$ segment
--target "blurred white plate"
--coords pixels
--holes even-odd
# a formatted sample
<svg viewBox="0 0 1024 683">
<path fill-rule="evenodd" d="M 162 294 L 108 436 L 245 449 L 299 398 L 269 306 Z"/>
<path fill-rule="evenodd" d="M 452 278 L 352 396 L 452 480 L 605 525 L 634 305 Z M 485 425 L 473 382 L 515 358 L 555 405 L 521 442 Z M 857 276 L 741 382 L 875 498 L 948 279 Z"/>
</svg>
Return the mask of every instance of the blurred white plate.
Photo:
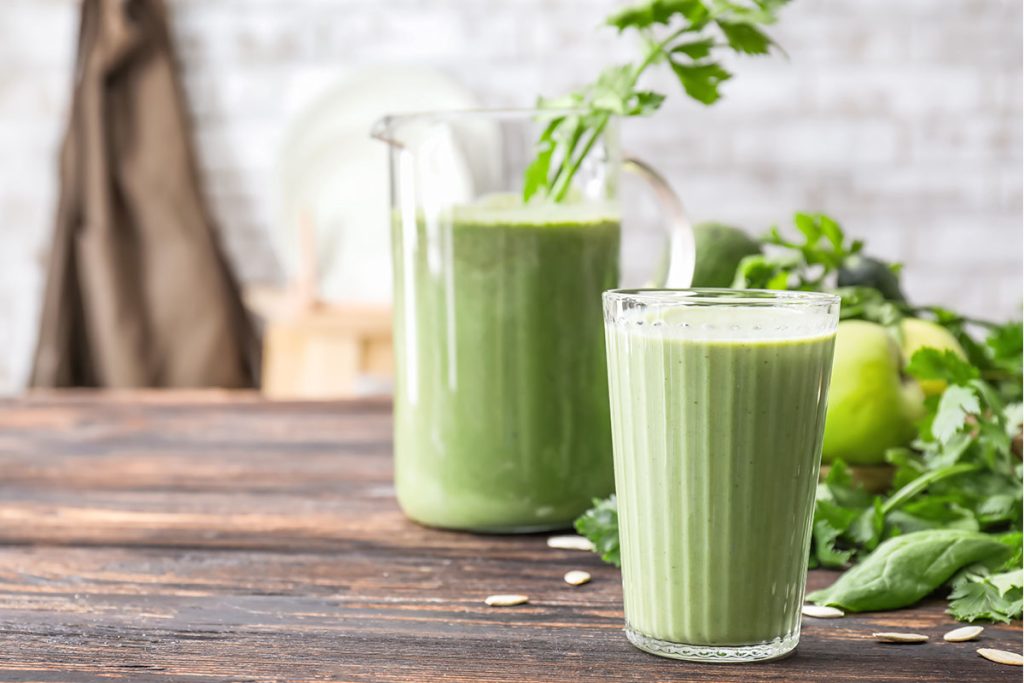
<svg viewBox="0 0 1024 683">
<path fill-rule="evenodd" d="M 329 302 L 391 303 L 390 226 L 387 150 L 384 144 L 369 137 L 373 123 L 385 114 L 427 111 L 473 109 L 479 106 L 472 94 L 447 76 L 428 68 L 391 66 L 358 70 L 329 88 L 294 118 L 284 135 L 277 170 L 277 220 L 271 231 L 271 239 L 289 282 L 295 279 L 299 268 L 300 226 L 305 212 L 315 229 L 319 296 Z"/>
</svg>

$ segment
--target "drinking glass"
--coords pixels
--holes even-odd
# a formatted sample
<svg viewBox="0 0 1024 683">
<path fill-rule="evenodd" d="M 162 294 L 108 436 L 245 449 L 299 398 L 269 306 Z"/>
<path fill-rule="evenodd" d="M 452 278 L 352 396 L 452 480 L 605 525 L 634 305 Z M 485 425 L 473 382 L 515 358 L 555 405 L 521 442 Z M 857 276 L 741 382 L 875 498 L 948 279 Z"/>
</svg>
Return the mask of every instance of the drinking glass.
<svg viewBox="0 0 1024 683">
<path fill-rule="evenodd" d="M 425 524 L 454 529 L 512 533 L 566 527 L 598 497 L 612 493 L 613 475 L 601 293 L 620 284 L 620 170 L 635 171 L 652 183 L 666 218 L 666 255 L 652 279 L 686 287 L 693 273 L 693 237 L 678 200 L 652 169 L 621 154 L 617 120 L 612 119 L 583 159 L 564 203 L 522 202 L 523 173 L 535 154 L 534 144 L 552 112 L 517 110 L 431 113 L 385 117 L 373 133 L 390 147 L 396 384 L 394 407 L 395 482 L 398 501 L 408 517 Z"/>
<path fill-rule="evenodd" d="M 695 289 L 687 290 L 616 290 L 603 294 L 627 638 L 637 647 L 660 656 L 699 661 L 744 662 L 778 658 L 793 650 L 798 643 L 814 501 L 840 299 L 821 293 Z"/>
</svg>

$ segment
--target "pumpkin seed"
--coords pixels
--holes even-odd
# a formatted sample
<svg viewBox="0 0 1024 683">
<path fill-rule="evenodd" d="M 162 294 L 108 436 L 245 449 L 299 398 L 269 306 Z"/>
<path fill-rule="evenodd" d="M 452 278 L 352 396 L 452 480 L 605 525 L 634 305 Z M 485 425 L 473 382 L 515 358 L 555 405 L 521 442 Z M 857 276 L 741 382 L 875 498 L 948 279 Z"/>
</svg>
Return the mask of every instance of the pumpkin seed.
<svg viewBox="0 0 1024 683">
<path fill-rule="evenodd" d="M 985 629 L 980 626 L 966 626 L 947 632 L 943 637 L 945 641 L 952 642 L 964 642 L 976 639 Z"/>
<path fill-rule="evenodd" d="M 594 551 L 595 547 L 593 543 L 585 537 L 577 535 L 562 535 L 560 536 L 552 536 L 547 539 L 547 546 L 551 548 L 569 550 Z"/>
<path fill-rule="evenodd" d="M 579 570 L 573 570 L 568 572 L 564 576 L 564 581 L 569 584 L 575 586 L 579 586 L 591 581 L 591 574 L 585 571 Z"/>
<path fill-rule="evenodd" d="M 927 635 L 911 633 L 887 632 L 877 632 L 872 634 L 873 637 L 882 642 L 897 643 L 905 643 L 909 644 L 926 642 L 930 639 Z"/>
<path fill-rule="evenodd" d="M 1024 659 L 1021 654 L 1002 650 L 987 648 L 981 648 L 977 650 L 978 654 L 987 659 L 996 663 L 1014 666 L 1020 666 L 1024 665 Z"/>
<path fill-rule="evenodd" d="M 527 603 L 529 600 L 528 596 L 519 594 L 498 594 L 489 596 L 484 600 L 488 606 L 497 607 L 515 606 Z"/>
<path fill-rule="evenodd" d="M 843 611 L 835 607 L 807 604 L 802 606 L 801 612 L 805 616 L 809 617 L 826 619 L 833 618 L 840 618 L 846 615 Z"/>
</svg>

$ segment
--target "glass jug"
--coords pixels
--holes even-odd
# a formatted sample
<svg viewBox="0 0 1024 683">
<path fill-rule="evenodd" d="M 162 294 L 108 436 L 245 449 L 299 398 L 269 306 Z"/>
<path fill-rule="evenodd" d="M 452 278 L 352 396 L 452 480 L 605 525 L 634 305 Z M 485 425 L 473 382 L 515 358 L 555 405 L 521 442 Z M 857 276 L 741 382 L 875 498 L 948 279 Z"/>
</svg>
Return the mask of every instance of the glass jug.
<svg viewBox="0 0 1024 683">
<path fill-rule="evenodd" d="M 619 171 L 634 171 L 649 181 L 663 204 L 668 229 L 665 255 L 650 284 L 665 287 L 688 287 L 694 267 L 693 235 L 679 202 L 666 183 L 646 165 L 623 158 L 618 141 L 618 121 L 613 119 L 580 165 L 567 199 L 560 203 L 522 202 L 523 172 L 532 159 L 534 143 L 545 122 L 540 111 L 519 110 L 434 113 L 386 117 L 377 123 L 372 135 L 390 145 L 395 371 L 394 421 L 395 483 L 398 502 L 407 516 L 425 525 L 482 532 L 519 533 L 566 527 L 598 497 L 612 493 L 614 484 L 601 292 L 620 286 Z"/>
</svg>

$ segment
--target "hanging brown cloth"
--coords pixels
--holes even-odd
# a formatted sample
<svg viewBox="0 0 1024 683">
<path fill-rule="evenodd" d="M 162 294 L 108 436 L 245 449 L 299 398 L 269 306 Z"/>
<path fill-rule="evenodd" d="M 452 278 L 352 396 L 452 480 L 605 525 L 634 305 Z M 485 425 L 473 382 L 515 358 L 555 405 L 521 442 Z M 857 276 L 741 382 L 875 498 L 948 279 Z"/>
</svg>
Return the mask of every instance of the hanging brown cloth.
<svg viewBox="0 0 1024 683">
<path fill-rule="evenodd" d="M 221 251 L 212 219 L 202 199 L 182 90 L 177 74 L 163 0 L 83 0 L 71 115 L 60 163 L 61 192 L 31 385 L 37 387 L 253 387 L 257 364 L 255 334 L 242 304 L 238 286 Z"/>
</svg>

